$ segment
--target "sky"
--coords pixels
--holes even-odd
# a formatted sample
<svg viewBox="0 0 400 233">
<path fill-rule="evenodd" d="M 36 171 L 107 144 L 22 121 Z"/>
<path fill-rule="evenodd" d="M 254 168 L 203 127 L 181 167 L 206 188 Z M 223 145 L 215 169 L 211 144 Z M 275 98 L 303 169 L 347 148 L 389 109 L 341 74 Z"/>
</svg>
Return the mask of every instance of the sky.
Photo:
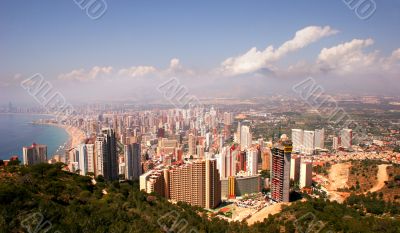
<svg viewBox="0 0 400 233">
<path fill-rule="evenodd" d="M 26 0 L 4 0 L 0 9 L 0 103 L 34 101 L 20 83 L 38 73 L 73 104 L 96 101 L 129 100 L 143 101 L 163 96 L 156 88 L 174 77 L 192 94 L 202 98 L 225 97 L 250 97 L 289 93 L 292 86 L 311 76 L 329 92 L 345 92 L 361 94 L 374 94 L 397 95 L 400 90 L 399 80 L 400 62 L 400 33 L 398 29 L 400 20 L 400 0 L 365 1 L 364 5 L 375 3 L 374 13 L 367 19 L 359 18 L 362 9 L 352 9 L 343 1 L 313 0 L 305 1 L 251 1 L 220 0 L 216 1 L 165 1 L 91 0 L 86 9 L 78 4 L 87 0 L 44 0 L 40 1 Z M 93 3 L 105 6 L 104 14 L 92 13 L 86 12 Z M 360 3 L 364 0 L 353 0 Z"/>
</svg>

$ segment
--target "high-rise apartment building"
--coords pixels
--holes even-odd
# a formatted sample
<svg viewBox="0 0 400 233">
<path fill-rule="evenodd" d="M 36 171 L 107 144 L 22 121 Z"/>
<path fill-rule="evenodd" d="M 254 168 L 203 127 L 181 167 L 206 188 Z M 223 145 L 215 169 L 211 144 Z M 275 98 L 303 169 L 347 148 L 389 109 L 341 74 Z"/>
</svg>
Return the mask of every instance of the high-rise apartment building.
<svg viewBox="0 0 400 233">
<path fill-rule="evenodd" d="M 196 160 L 194 162 L 173 168 L 169 172 L 169 182 L 170 190 L 169 194 L 171 199 L 174 201 L 181 201 L 186 202 L 192 205 L 199 206 L 205 208 L 216 208 L 219 204 L 221 200 L 221 185 L 219 173 L 217 167 L 216 160 Z"/>
<path fill-rule="evenodd" d="M 353 134 L 352 129 L 343 129 L 340 131 L 340 135 L 341 147 L 348 149 L 352 147 L 352 138 Z"/>
<path fill-rule="evenodd" d="M 303 148 L 303 130 L 301 129 L 292 129 L 292 134 L 293 150 L 294 152 L 298 152 L 298 153 L 302 152 Z"/>
<path fill-rule="evenodd" d="M 240 139 L 240 145 L 243 150 L 251 147 L 252 141 L 252 135 L 250 131 L 250 127 L 248 126 L 241 126 Z"/>
<path fill-rule="evenodd" d="M 308 155 L 309 155 L 313 154 L 314 150 L 315 140 L 315 132 L 313 131 L 304 130 L 303 133 L 303 142 L 304 150 L 302 152 Z"/>
<path fill-rule="evenodd" d="M 139 143 L 131 143 L 133 144 L 124 145 L 125 171 L 125 178 L 129 180 L 134 180 L 139 179 L 140 175 L 142 174 L 141 161 L 141 147 Z"/>
<path fill-rule="evenodd" d="M 299 181 L 300 173 L 300 162 L 301 158 L 298 156 L 294 155 L 291 157 L 290 170 L 290 179 L 295 180 L 293 181 L 297 182 Z"/>
<path fill-rule="evenodd" d="M 97 162 L 96 167 L 96 175 L 102 175 L 105 179 L 109 180 L 113 180 L 118 179 L 118 157 L 116 151 L 116 139 L 114 130 L 110 128 L 102 128 L 102 134 L 96 138 L 95 144 L 96 158 Z"/>
<path fill-rule="evenodd" d="M 204 150 L 205 152 L 204 147 L 203 145 L 197 145 L 196 148 L 196 157 L 199 158 L 204 159 L 205 157 Z"/>
<path fill-rule="evenodd" d="M 248 148 L 246 155 L 247 153 L 247 164 L 246 168 L 247 172 L 250 176 L 256 175 L 258 172 L 258 150 L 254 148 L 250 148 L 249 150 Z"/>
<path fill-rule="evenodd" d="M 232 146 L 233 147 L 225 146 L 227 147 L 223 147 L 221 152 L 217 155 L 216 154 L 217 165 L 221 178 L 227 178 L 231 176 L 235 176 L 237 171 L 236 168 L 237 168 L 236 163 L 236 159 L 239 153 L 238 147 Z"/>
<path fill-rule="evenodd" d="M 292 144 L 290 141 L 286 141 L 275 145 L 272 149 L 272 159 L 271 182 L 271 197 L 273 201 L 278 202 L 289 202 L 290 174 L 290 164 L 292 148 Z"/>
<path fill-rule="evenodd" d="M 315 146 L 313 146 L 317 149 L 324 149 L 325 147 L 324 142 L 325 144 L 325 130 L 323 129 L 316 129 L 315 132 Z"/>
<path fill-rule="evenodd" d="M 339 148 L 340 144 L 340 138 L 338 137 L 333 137 L 332 142 L 332 148 L 333 150 L 337 150 Z"/>
<path fill-rule="evenodd" d="M 224 112 L 224 118 L 223 116 L 224 125 L 230 125 L 228 126 L 232 125 L 233 121 L 233 118 L 232 113 L 228 112 Z"/>
<path fill-rule="evenodd" d="M 47 146 L 34 143 L 31 146 L 23 147 L 23 164 L 26 165 L 33 165 L 41 163 L 46 163 L 47 161 Z"/>
<path fill-rule="evenodd" d="M 166 168 L 162 170 L 151 170 L 141 175 L 139 179 L 140 186 L 140 190 L 142 190 L 148 193 L 153 193 L 153 192 L 168 199 L 170 198 L 169 193 L 169 172 Z"/>
<path fill-rule="evenodd" d="M 193 156 L 197 155 L 196 154 L 196 136 L 192 134 L 189 134 L 188 139 L 188 155 Z"/>
<path fill-rule="evenodd" d="M 77 151 L 77 155 L 79 167 L 79 171 L 80 175 L 87 175 L 88 172 L 94 173 L 94 144 L 79 144 L 76 149 Z"/>
<path fill-rule="evenodd" d="M 312 163 L 310 162 L 302 162 L 300 166 L 300 173 L 299 188 L 301 189 L 305 187 L 310 187 L 312 184 Z"/>
<path fill-rule="evenodd" d="M 271 170 L 271 148 L 267 147 L 263 147 L 261 152 L 262 154 L 262 170 Z"/>
</svg>

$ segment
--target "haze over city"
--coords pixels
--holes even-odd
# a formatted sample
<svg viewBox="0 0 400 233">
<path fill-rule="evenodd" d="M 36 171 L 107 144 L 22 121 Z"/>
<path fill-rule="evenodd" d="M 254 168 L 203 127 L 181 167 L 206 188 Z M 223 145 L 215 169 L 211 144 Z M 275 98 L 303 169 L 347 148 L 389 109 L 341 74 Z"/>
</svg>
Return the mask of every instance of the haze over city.
<svg viewBox="0 0 400 233">
<path fill-rule="evenodd" d="M 246 0 L 190 1 L 66 0 L 62 1 L 4 0 L 0 12 L 0 232 L 107 233 L 111 232 L 200 233 L 348 233 L 400 233 L 400 45 L 399 41 L 400 4 L 399 0 L 304 0 L 292 1 Z"/>
</svg>

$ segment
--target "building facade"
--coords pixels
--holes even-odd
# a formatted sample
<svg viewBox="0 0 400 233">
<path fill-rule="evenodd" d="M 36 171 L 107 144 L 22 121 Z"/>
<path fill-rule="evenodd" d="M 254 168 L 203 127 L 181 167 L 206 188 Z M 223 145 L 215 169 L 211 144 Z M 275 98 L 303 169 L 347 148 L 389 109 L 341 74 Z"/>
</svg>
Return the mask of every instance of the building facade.
<svg viewBox="0 0 400 233">
<path fill-rule="evenodd" d="M 278 202 L 289 202 L 290 174 L 290 166 L 292 147 L 292 142 L 287 141 L 280 144 L 276 144 L 272 149 L 272 159 L 271 182 L 271 197 L 273 201 Z"/>
<path fill-rule="evenodd" d="M 33 165 L 41 163 L 47 163 L 47 147 L 48 146 L 44 145 L 33 143 L 31 146 L 23 147 L 23 164 L 26 165 Z"/>
</svg>

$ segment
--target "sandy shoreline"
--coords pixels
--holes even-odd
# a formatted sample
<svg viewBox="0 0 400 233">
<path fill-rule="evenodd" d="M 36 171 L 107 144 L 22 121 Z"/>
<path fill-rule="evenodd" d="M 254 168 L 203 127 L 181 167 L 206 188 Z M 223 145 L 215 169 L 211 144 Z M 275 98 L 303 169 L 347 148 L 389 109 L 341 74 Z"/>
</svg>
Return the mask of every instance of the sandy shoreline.
<svg viewBox="0 0 400 233">
<path fill-rule="evenodd" d="M 63 125 L 59 124 L 44 122 L 36 122 L 33 124 L 38 124 L 52 126 L 61 128 L 65 130 L 69 136 L 69 138 L 67 142 L 67 145 L 66 150 L 67 148 L 69 149 L 77 147 L 77 145 L 81 144 L 86 138 L 85 133 L 80 129 L 79 128 L 67 125 Z"/>
</svg>

